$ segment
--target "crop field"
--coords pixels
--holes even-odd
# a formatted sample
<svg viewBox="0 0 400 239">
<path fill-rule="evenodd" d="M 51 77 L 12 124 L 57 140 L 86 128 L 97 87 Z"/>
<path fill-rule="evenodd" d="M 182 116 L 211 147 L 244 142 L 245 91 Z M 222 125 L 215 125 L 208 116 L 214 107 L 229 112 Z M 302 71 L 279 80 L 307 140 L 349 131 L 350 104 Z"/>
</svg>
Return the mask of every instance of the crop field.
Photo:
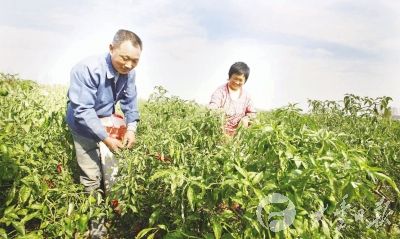
<svg viewBox="0 0 400 239">
<path fill-rule="evenodd" d="M 138 128 L 137 141 L 133 149 L 120 151 L 116 156 L 119 163 L 118 181 L 114 185 L 110 194 L 105 199 L 84 193 L 83 188 L 77 181 L 77 168 L 71 135 L 65 122 L 66 88 L 40 85 L 32 81 L 22 80 L 14 75 L 0 73 L 0 238 L 88 238 L 89 220 L 101 217 L 106 219 L 110 238 L 380 238 L 400 238 L 400 122 L 390 118 L 390 97 L 369 98 L 348 94 L 340 102 L 309 100 L 309 112 L 304 112 L 293 105 L 258 114 L 255 122 L 248 129 L 240 128 L 235 138 L 226 136 L 222 133 L 223 118 L 220 112 L 211 111 L 197 103 L 169 96 L 162 87 L 156 87 L 149 99 L 140 103 L 141 121 Z"/>
</svg>

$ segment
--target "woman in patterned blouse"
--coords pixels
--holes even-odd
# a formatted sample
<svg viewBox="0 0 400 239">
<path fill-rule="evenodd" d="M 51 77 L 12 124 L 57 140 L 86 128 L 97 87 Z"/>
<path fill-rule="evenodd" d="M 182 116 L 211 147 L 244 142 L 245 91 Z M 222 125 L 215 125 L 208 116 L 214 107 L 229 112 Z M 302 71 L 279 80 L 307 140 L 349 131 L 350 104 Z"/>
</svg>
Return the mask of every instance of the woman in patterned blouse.
<svg viewBox="0 0 400 239">
<path fill-rule="evenodd" d="M 252 118 L 254 118 L 256 112 L 253 106 L 252 101 L 249 94 L 243 89 L 243 85 L 246 83 L 249 76 L 250 70 L 248 66 L 243 62 L 235 62 L 230 68 L 228 75 L 229 77 L 228 82 L 217 88 L 215 92 L 213 93 L 209 104 L 209 108 L 214 109 L 223 109 L 225 113 L 226 117 L 226 122 L 224 128 L 225 132 L 229 135 L 234 135 L 236 130 L 241 122 L 244 127 L 248 127 L 250 123 Z"/>
</svg>

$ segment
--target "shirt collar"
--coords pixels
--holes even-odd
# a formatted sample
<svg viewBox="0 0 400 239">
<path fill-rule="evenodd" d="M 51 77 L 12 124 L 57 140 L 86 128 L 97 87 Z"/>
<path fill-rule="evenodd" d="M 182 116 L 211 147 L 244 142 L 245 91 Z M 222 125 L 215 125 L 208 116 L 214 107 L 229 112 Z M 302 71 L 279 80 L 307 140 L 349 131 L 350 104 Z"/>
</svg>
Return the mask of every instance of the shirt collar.
<svg viewBox="0 0 400 239">
<path fill-rule="evenodd" d="M 116 71 L 112 65 L 111 58 L 111 56 L 109 52 L 106 57 L 106 63 L 107 67 L 106 70 L 106 74 L 108 79 L 117 78 L 118 78 L 118 72 L 116 72 Z"/>
</svg>

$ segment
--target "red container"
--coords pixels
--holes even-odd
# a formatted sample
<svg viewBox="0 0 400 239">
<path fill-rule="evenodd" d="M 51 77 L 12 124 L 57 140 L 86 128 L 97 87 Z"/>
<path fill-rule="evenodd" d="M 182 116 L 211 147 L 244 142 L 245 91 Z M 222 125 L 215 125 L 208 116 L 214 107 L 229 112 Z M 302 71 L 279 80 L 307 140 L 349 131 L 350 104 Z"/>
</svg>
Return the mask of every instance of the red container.
<svg viewBox="0 0 400 239">
<path fill-rule="evenodd" d="M 112 116 L 100 118 L 101 121 L 107 132 L 110 138 L 111 137 L 120 140 L 122 140 L 127 130 L 126 124 L 123 116 L 122 116 L 118 114 L 113 114 Z"/>
</svg>

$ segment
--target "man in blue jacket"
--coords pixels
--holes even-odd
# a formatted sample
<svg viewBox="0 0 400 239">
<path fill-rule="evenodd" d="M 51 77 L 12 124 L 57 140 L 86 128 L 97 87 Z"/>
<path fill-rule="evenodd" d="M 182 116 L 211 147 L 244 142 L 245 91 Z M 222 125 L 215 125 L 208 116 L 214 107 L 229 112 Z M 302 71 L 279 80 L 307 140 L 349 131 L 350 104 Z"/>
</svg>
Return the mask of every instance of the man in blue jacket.
<svg viewBox="0 0 400 239">
<path fill-rule="evenodd" d="M 135 80 L 135 73 L 134 69 L 138 64 L 142 49 L 142 40 L 134 33 L 127 30 L 118 30 L 114 37 L 112 42 L 109 47 L 109 53 L 99 56 L 87 58 L 80 62 L 72 68 L 70 87 L 68 92 L 67 121 L 73 137 L 78 164 L 80 168 L 80 181 L 85 187 L 85 191 L 90 192 L 99 189 L 101 185 L 102 175 L 101 160 L 100 160 L 98 143 L 103 142 L 111 151 L 115 152 L 124 147 L 131 148 L 135 142 L 135 137 L 136 129 L 139 118 Z M 119 100 L 121 109 L 124 114 L 127 127 L 127 131 L 122 141 L 108 136 L 104 126 L 102 124 L 100 118 L 112 115 L 115 111 L 115 105 Z"/>
</svg>

